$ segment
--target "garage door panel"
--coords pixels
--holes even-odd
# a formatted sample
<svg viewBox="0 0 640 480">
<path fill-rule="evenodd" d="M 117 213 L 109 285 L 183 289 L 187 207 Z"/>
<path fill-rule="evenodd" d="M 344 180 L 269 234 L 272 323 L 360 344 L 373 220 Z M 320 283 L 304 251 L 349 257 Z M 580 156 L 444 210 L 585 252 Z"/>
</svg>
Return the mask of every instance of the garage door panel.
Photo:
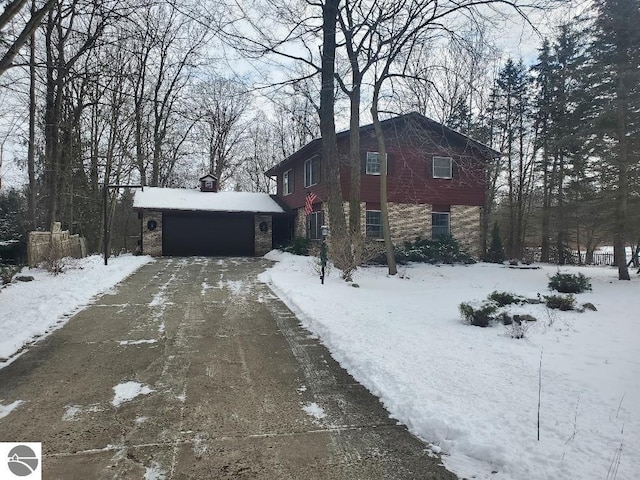
<svg viewBox="0 0 640 480">
<path fill-rule="evenodd" d="M 204 214 L 190 213 L 172 214 L 164 213 L 163 218 L 163 255 L 174 256 L 254 256 L 254 220 L 253 215 L 231 214 Z"/>
</svg>

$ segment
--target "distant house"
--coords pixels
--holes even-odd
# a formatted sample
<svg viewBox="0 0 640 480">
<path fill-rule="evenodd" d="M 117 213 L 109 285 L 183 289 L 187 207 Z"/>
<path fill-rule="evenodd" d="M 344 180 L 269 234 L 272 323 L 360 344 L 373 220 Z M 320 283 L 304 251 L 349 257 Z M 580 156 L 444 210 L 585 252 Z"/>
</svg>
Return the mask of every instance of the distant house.
<svg viewBox="0 0 640 480">
<path fill-rule="evenodd" d="M 416 112 L 381 121 L 386 142 L 387 156 L 388 201 L 391 236 L 395 243 L 420 237 L 431 238 L 451 234 L 472 253 L 479 254 L 482 210 L 485 202 L 485 165 L 500 153 Z M 290 210 L 297 213 L 293 235 L 320 239 L 319 227 L 328 221 L 325 208 L 326 188 L 322 173 L 321 141 L 317 138 L 266 172 L 268 176 L 277 178 L 277 194 Z M 380 161 L 373 124 L 359 128 L 361 147 L 361 202 L 363 233 L 370 239 L 382 239 L 380 200 Z M 348 157 L 350 130 L 337 134 L 338 152 L 345 161 L 340 173 L 345 211 L 348 211 L 350 177 Z M 305 200 L 309 191 L 317 195 L 311 215 L 304 215 Z"/>
<path fill-rule="evenodd" d="M 200 177 L 200 190 L 169 188 L 145 187 L 135 193 L 133 209 L 137 211 L 140 221 L 140 249 L 142 253 L 158 256 L 262 256 L 273 248 L 274 228 L 280 231 L 287 226 L 288 219 L 277 199 L 265 193 L 235 192 L 217 192 L 217 178 L 211 174 Z"/>
</svg>

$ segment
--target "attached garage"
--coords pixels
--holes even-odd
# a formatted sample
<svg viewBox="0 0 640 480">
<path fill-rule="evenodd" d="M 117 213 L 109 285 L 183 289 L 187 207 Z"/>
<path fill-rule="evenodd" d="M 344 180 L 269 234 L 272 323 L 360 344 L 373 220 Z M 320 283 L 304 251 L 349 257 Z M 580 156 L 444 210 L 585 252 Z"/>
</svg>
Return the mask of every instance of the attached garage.
<svg viewBox="0 0 640 480">
<path fill-rule="evenodd" d="M 254 223 L 254 215 L 243 214 L 223 213 L 214 214 L 198 212 L 168 212 L 163 214 L 162 255 L 173 256 L 254 256 L 255 252 Z"/>
<path fill-rule="evenodd" d="M 197 190 L 147 187 L 135 193 L 134 206 L 140 220 L 140 244 L 142 253 L 158 256 L 255 256 L 263 255 L 273 248 L 273 220 L 288 216 L 282 206 L 268 194 L 247 192 L 217 192 L 215 186 L 215 177 L 208 175 L 201 179 L 201 189 Z"/>
</svg>

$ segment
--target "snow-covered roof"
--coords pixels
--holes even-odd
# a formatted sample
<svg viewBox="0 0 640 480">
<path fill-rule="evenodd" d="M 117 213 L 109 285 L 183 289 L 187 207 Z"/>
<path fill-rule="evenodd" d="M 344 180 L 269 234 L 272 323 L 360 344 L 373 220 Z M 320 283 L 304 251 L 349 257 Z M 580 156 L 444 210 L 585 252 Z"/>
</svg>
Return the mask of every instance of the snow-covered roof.
<svg viewBox="0 0 640 480">
<path fill-rule="evenodd" d="M 142 190 L 136 190 L 133 207 L 137 209 L 156 210 L 169 210 L 192 211 L 274 213 L 283 213 L 284 211 L 268 194 L 248 192 L 203 192 L 193 189 L 164 188 L 154 187 L 146 187 Z"/>
</svg>

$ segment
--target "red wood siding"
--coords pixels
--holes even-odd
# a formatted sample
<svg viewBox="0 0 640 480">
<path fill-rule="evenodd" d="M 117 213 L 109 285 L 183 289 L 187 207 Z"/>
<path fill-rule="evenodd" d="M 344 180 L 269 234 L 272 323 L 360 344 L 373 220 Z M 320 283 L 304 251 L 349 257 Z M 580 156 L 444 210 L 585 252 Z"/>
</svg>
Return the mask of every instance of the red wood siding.
<svg viewBox="0 0 640 480">
<path fill-rule="evenodd" d="M 459 141 L 451 142 L 442 132 L 432 131 L 423 131 L 410 133 L 390 130 L 385 132 L 388 159 L 388 202 L 395 203 L 484 206 L 485 187 L 484 182 L 484 165 L 487 160 L 474 150 Z M 322 199 L 326 200 L 323 180 L 327 176 L 321 171 L 320 184 L 304 189 L 304 161 L 319 153 L 320 142 L 312 148 L 306 148 L 297 159 L 294 154 L 291 162 L 277 170 L 278 194 L 290 208 L 299 208 L 304 206 L 306 192 L 312 191 Z M 378 151 L 377 142 L 372 131 L 361 132 L 361 202 L 379 203 L 380 176 L 365 174 L 366 151 Z M 338 150 L 345 159 L 345 166 L 341 168 L 341 184 L 344 201 L 349 201 L 350 175 L 346 158 L 349 146 L 349 136 L 342 136 L 338 141 Z M 453 179 L 433 179 L 432 164 L 434 156 L 452 157 Z M 282 173 L 290 168 L 294 168 L 294 193 L 282 197 Z"/>
<path fill-rule="evenodd" d="M 306 196 L 309 192 L 314 192 L 319 198 L 316 203 L 326 200 L 325 189 L 325 185 L 323 182 L 324 175 L 322 161 L 321 164 L 321 169 L 319 183 L 305 188 L 304 185 L 304 162 L 315 155 L 310 156 L 299 160 L 293 164 L 278 171 L 277 182 L 277 195 L 280 196 L 287 206 L 293 209 L 304 207 Z M 293 169 L 294 187 L 293 193 L 287 195 L 283 195 L 283 173 Z"/>
</svg>

